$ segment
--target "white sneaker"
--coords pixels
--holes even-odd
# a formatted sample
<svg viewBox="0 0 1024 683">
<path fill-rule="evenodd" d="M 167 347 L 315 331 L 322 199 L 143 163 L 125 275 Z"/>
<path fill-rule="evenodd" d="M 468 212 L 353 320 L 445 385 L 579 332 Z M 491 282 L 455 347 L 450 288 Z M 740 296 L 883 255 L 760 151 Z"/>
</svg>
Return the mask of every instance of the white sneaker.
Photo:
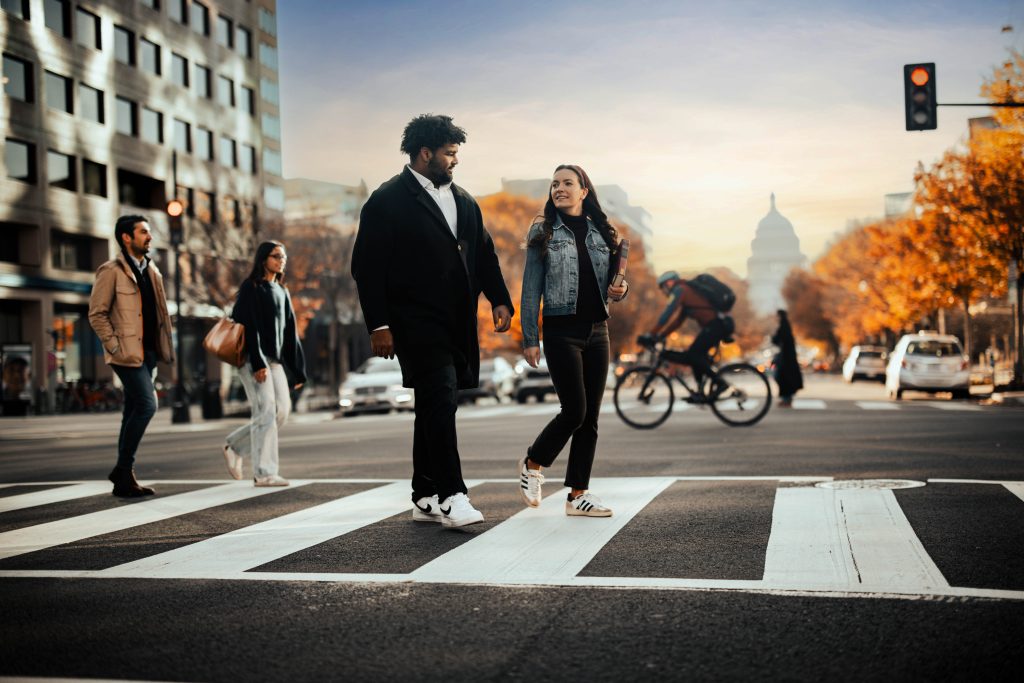
<svg viewBox="0 0 1024 683">
<path fill-rule="evenodd" d="M 520 492 L 527 505 L 531 507 L 538 507 L 542 499 L 542 486 L 546 478 L 542 475 L 540 470 L 528 469 L 525 459 L 518 462 L 520 485 Z"/>
<path fill-rule="evenodd" d="M 442 522 L 442 517 L 438 495 L 427 497 L 422 497 L 414 503 L 412 514 L 414 521 L 421 522 Z"/>
<path fill-rule="evenodd" d="M 274 475 L 258 476 L 254 478 L 254 485 L 257 487 L 276 487 L 287 486 L 291 483 L 286 479 L 276 474 Z"/>
<path fill-rule="evenodd" d="M 473 507 L 467 495 L 463 493 L 457 493 L 447 498 L 439 507 L 442 517 L 441 521 L 443 526 L 451 528 L 464 526 L 482 522 L 484 519 L 482 513 Z"/>
<path fill-rule="evenodd" d="M 570 516 L 607 517 L 612 516 L 612 510 L 602 504 L 599 498 L 589 492 L 583 494 L 572 500 L 568 500 L 565 505 L 566 514 Z"/>
<path fill-rule="evenodd" d="M 228 444 L 223 445 L 223 453 L 229 475 L 236 480 L 241 480 L 243 477 L 243 458 L 234 451 Z"/>
</svg>

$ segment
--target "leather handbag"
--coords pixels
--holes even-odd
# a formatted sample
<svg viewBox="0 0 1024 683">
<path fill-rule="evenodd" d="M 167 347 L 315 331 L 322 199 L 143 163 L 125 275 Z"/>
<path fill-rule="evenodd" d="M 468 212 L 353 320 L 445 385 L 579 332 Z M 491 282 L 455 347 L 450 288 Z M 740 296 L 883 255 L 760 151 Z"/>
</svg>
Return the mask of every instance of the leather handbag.
<svg viewBox="0 0 1024 683">
<path fill-rule="evenodd" d="M 203 347 L 223 361 L 237 367 L 241 367 L 245 362 L 245 330 L 243 325 L 228 317 L 224 317 L 216 323 L 203 340 Z"/>
</svg>

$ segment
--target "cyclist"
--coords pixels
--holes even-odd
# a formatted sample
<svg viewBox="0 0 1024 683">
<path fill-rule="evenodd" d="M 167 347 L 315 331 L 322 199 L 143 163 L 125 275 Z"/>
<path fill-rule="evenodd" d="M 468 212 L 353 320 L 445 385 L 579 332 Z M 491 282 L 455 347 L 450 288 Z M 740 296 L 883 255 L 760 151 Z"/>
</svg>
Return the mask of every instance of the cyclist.
<svg viewBox="0 0 1024 683">
<path fill-rule="evenodd" d="M 712 369 L 708 352 L 722 341 L 730 341 L 735 325 L 731 316 L 718 312 L 705 297 L 674 271 L 667 271 L 656 280 L 660 290 L 668 297 L 669 301 L 651 333 L 640 335 L 637 340 L 639 344 L 647 346 L 664 339 L 683 324 L 687 317 L 693 318 L 701 329 L 687 351 L 666 351 L 664 357 L 671 362 L 689 365 L 693 370 L 698 386 L 706 373 L 717 379 Z"/>
</svg>

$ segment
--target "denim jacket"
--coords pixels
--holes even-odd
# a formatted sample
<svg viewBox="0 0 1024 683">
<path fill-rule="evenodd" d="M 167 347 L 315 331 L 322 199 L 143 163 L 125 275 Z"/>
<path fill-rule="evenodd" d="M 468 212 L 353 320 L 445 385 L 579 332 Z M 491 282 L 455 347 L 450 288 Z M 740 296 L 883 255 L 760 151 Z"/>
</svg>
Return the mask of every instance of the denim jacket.
<svg viewBox="0 0 1024 683">
<path fill-rule="evenodd" d="M 548 243 L 546 253 L 542 255 L 539 248 L 528 246 L 523 279 L 520 311 L 524 348 L 539 346 L 539 326 L 540 302 L 543 297 L 545 313 L 549 315 L 568 315 L 575 314 L 580 280 L 578 255 L 575 239 L 571 230 L 565 226 L 560 217 L 556 217 L 552 237 Z M 588 218 L 588 229 L 586 243 L 593 269 L 590 273 L 584 273 L 585 277 L 596 277 L 599 292 L 606 293 L 603 302 L 607 313 L 607 296 L 610 256 L 610 250 L 594 223 Z M 527 245 L 536 236 L 543 232 L 543 223 L 536 223 L 530 227 L 527 238 Z"/>
</svg>

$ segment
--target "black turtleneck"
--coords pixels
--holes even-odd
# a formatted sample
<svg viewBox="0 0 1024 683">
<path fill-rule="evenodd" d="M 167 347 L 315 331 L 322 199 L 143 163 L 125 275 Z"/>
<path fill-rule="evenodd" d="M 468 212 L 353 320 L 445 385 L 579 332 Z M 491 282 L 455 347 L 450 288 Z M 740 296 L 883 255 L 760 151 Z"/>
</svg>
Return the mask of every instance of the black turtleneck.
<svg viewBox="0 0 1024 683">
<path fill-rule="evenodd" d="M 571 216 L 559 212 L 562 221 L 573 234 L 577 248 L 579 281 L 575 314 L 556 316 L 543 315 L 545 332 L 565 333 L 573 330 L 586 331 L 595 324 L 606 320 L 608 316 L 604 303 L 604 298 L 599 290 L 594 268 L 586 243 L 588 224 L 585 215 Z"/>
<path fill-rule="evenodd" d="M 148 259 L 143 256 L 146 267 L 140 271 L 134 259 L 126 252 L 125 257 L 134 275 L 139 288 L 142 305 L 143 328 L 142 332 L 143 348 L 147 351 L 158 351 L 158 333 L 157 310 L 154 286 L 151 280 Z"/>
</svg>

